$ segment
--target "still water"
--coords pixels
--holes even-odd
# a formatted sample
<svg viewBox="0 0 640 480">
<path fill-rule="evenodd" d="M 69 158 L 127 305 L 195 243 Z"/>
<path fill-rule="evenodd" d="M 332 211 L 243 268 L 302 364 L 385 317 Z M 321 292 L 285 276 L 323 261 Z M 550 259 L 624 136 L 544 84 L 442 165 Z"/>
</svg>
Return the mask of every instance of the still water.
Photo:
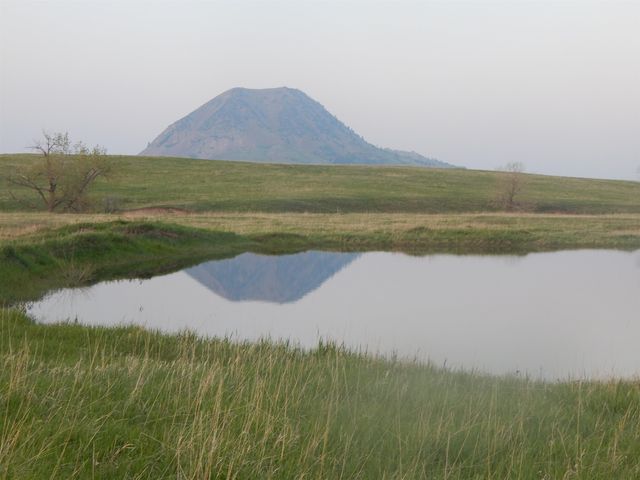
<svg viewBox="0 0 640 480">
<path fill-rule="evenodd" d="M 330 339 L 354 349 L 421 360 L 452 367 L 498 374 L 515 374 L 547 379 L 640 377 L 640 252 L 582 250 L 514 256 L 469 256 L 439 255 L 416 257 L 394 253 L 344 253 L 310 252 L 281 256 L 266 256 L 246 253 L 232 259 L 208 262 L 182 271 L 146 280 L 132 280 L 100 283 L 88 288 L 60 290 L 29 306 L 30 314 L 40 322 L 76 321 L 92 325 L 137 324 L 169 332 L 188 329 L 203 335 L 234 338 L 239 340 L 286 339 L 305 347 L 317 346 L 319 339 Z"/>
</svg>

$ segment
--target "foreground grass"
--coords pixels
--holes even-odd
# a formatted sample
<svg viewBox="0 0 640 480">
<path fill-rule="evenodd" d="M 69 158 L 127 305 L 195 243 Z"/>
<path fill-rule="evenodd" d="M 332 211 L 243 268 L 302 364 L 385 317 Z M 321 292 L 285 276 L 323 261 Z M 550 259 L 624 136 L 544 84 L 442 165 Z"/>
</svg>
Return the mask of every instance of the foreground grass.
<svg viewBox="0 0 640 480">
<path fill-rule="evenodd" d="M 33 323 L 16 311 L 0 309 L 0 478 L 227 478 L 322 479 L 326 478 L 533 479 L 628 479 L 640 476 L 640 386 L 631 382 L 544 384 L 523 379 L 487 377 L 443 370 L 428 366 L 367 357 L 324 345 L 309 353 L 289 346 L 265 343 L 239 344 L 223 340 L 203 340 L 192 335 L 166 336 L 136 328 L 89 328 L 76 325 L 42 326 Z"/>
<path fill-rule="evenodd" d="M 175 208 L 193 211 L 240 212 L 381 213 L 453 213 L 499 211 L 496 199 L 503 190 L 504 173 L 482 171 L 404 167 L 278 165 L 172 158 L 128 156 L 111 156 L 114 172 L 108 180 L 96 183 L 93 193 L 97 212 L 102 208 L 104 197 L 124 210 L 139 208 Z M 640 182 L 583 179 L 534 175 L 525 175 L 522 192 L 517 199 L 525 210 L 538 213 L 551 212 L 590 214 L 617 213 L 640 213 Z M 27 211 L 25 201 L 34 200 L 30 192 L 13 189 L 1 180 L 17 169 L 41 161 L 36 155 L 0 155 L 0 211 Z"/>
</svg>

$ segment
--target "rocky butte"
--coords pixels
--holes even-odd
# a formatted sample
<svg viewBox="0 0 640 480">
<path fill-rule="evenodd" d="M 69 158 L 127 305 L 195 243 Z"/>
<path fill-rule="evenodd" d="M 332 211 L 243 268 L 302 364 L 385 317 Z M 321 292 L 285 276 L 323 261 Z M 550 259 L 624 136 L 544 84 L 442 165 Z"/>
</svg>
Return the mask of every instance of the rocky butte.
<svg viewBox="0 0 640 480">
<path fill-rule="evenodd" d="M 329 164 L 409 165 L 444 168 L 452 165 L 411 152 L 380 148 L 370 144 L 330 113 L 321 105 L 300 90 L 283 87 L 282 88 L 256 89 L 236 88 L 226 91 L 168 127 L 142 151 L 140 155 L 155 156 L 172 156 L 205 159 L 235 160 L 276 163 Z"/>
</svg>

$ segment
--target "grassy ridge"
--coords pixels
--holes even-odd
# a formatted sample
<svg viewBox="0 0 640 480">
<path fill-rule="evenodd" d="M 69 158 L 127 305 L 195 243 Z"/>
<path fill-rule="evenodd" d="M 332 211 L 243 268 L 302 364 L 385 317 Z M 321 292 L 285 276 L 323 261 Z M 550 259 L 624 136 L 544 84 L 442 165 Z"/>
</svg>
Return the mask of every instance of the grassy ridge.
<svg viewBox="0 0 640 480">
<path fill-rule="evenodd" d="M 640 386 L 633 382 L 547 384 L 514 378 L 499 378 L 446 371 L 431 366 L 387 361 L 351 353 L 326 345 L 310 352 L 268 343 L 238 344 L 223 340 L 202 340 L 190 335 L 165 336 L 135 328 L 89 328 L 76 325 L 37 326 L 16 311 L 0 311 L 0 478 L 178 478 L 369 479 L 374 478 L 485 479 L 628 479 L 640 477 Z"/>
<path fill-rule="evenodd" d="M 318 213 L 375 212 L 446 213 L 497 211 L 496 201 L 504 174 L 496 172 L 402 167 L 272 165 L 233 162 L 151 157 L 112 156 L 114 174 L 108 181 L 99 181 L 94 191 L 96 208 L 100 210 L 102 198 L 110 197 L 124 209 L 152 207 L 179 208 L 194 211 L 274 212 L 314 212 Z M 536 212 L 593 213 L 640 213 L 640 182 L 580 179 L 526 174 L 522 194 L 519 199 L 526 210 Z M 39 161 L 35 155 L 0 155 L 0 179 L 18 166 Z M 14 199 L 6 185 L 0 190 L 0 210 L 10 211 L 25 210 L 25 206 Z M 32 199 L 29 193 L 13 190 L 17 198 Z"/>
</svg>

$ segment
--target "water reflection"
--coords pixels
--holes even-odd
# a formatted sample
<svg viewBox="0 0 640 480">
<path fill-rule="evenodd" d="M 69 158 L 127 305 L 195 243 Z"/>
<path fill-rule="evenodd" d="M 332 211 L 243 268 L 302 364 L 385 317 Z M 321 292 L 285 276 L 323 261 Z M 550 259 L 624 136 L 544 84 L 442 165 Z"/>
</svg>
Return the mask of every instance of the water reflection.
<svg viewBox="0 0 640 480">
<path fill-rule="evenodd" d="M 208 262 L 186 270 L 186 273 L 216 294 L 233 301 L 257 300 L 278 303 L 287 303 L 297 301 L 320 286 L 328 279 L 357 258 L 360 254 L 311 251 L 292 255 L 270 256 L 246 253 L 231 259 Z"/>
<path fill-rule="evenodd" d="M 517 372 L 546 378 L 589 377 L 634 377 L 640 373 L 640 315 L 640 277 L 637 269 L 640 252 L 576 251 L 526 255 L 515 261 L 503 257 L 442 255 L 419 257 L 388 253 L 344 254 L 311 252 L 277 258 L 246 255 L 143 281 L 104 282 L 84 291 L 68 290 L 55 293 L 32 306 L 30 311 L 39 321 L 52 322 L 69 319 L 91 324 L 135 323 L 172 332 L 187 328 L 205 335 L 229 336 L 246 341 L 267 337 L 291 340 L 305 346 L 315 346 L 320 338 L 329 338 L 353 348 L 431 361 L 435 363 L 502 374 Z"/>
</svg>

